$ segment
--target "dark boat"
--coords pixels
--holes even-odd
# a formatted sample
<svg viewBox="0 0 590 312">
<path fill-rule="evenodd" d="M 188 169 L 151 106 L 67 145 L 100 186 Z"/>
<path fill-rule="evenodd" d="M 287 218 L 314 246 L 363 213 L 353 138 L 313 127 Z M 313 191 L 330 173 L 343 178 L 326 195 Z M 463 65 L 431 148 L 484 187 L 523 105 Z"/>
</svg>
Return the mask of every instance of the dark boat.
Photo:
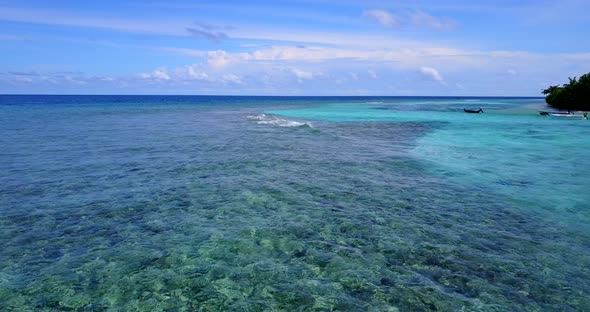
<svg viewBox="0 0 590 312">
<path fill-rule="evenodd" d="M 588 119 L 587 114 L 581 114 L 583 115 L 571 113 L 550 113 L 549 115 L 553 117 L 563 118 L 564 117 L 570 119 L 582 119 L 586 120 Z"/>
<path fill-rule="evenodd" d="M 542 115 L 549 115 L 550 113 L 551 112 L 543 111 L 539 111 L 539 114 Z"/>
<path fill-rule="evenodd" d="M 469 113 L 482 113 L 484 112 L 482 108 L 481 107 L 477 110 L 473 110 L 465 109 L 464 107 L 464 112 Z"/>
</svg>

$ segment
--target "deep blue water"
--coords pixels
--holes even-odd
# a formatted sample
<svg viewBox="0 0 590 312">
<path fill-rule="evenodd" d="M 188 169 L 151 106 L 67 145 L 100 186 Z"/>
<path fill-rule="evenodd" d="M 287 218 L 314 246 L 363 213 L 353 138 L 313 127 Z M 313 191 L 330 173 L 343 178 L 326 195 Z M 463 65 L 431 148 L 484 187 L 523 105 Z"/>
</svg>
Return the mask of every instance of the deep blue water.
<svg viewBox="0 0 590 312">
<path fill-rule="evenodd" d="M 0 310 L 33 311 L 235 311 L 292 310 L 337 311 L 590 311 L 590 120 L 562 119 L 538 115 L 537 109 L 544 109 L 543 99 L 527 98 L 387 97 L 223 97 L 201 96 L 0 96 Z M 461 109 L 484 107 L 485 114 L 464 114 Z"/>
</svg>

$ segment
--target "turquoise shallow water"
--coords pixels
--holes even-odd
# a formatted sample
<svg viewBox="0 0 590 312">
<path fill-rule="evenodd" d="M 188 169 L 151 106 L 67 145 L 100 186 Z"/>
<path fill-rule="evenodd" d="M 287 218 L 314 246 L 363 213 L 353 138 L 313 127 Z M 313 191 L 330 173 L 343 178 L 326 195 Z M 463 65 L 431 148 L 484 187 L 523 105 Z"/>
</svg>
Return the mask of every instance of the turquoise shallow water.
<svg viewBox="0 0 590 312">
<path fill-rule="evenodd" d="M 535 114 L 542 100 L 494 98 L 348 98 L 39 96 L 0 96 L 0 272 L 0 310 L 141 311 L 297 310 L 420 311 L 581 311 L 590 309 L 590 208 L 589 121 L 559 120 Z M 485 114 L 464 114 L 462 108 L 485 108 Z"/>
</svg>

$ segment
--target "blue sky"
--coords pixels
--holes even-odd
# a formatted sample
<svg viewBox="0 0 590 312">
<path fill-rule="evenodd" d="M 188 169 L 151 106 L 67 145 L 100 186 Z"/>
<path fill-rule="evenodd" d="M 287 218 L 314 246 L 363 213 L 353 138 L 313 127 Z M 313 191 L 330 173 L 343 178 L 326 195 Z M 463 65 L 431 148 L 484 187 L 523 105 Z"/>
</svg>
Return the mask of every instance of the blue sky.
<svg viewBox="0 0 590 312">
<path fill-rule="evenodd" d="M 535 1 L 459 1 L 359 1 L 353 0 L 223 1 L 140 1 L 8 1 L 0 0 L 0 93 L 87 94 L 215 94 L 258 95 L 463 95 L 540 96 L 540 90 L 549 85 L 567 82 L 567 78 L 590 72 L 590 41 L 585 33 L 590 27 L 590 0 Z"/>
</svg>

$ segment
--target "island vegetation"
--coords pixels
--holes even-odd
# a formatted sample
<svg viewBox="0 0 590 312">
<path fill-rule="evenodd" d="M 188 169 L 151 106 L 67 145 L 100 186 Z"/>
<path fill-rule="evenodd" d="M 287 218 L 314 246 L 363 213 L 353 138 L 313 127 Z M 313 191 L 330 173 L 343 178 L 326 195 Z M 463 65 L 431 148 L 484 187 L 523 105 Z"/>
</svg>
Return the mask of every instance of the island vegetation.
<svg viewBox="0 0 590 312">
<path fill-rule="evenodd" d="M 590 73 L 583 75 L 578 79 L 574 78 L 569 78 L 569 83 L 567 83 L 562 86 L 552 86 L 542 91 L 546 96 L 546 101 L 548 105 L 554 108 L 565 110 L 569 110 L 590 111 Z"/>
</svg>

